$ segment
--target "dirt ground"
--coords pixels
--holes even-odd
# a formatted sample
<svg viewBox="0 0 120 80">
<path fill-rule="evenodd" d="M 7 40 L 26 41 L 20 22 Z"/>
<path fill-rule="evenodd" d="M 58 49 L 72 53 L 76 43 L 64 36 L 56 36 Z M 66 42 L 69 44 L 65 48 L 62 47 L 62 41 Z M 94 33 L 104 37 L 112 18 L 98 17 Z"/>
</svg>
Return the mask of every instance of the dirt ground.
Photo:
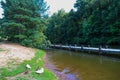
<svg viewBox="0 0 120 80">
<path fill-rule="evenodd" d="M 14 63 L 18 64 L 24 61 L 25 60 L 29 60 L 34 57 L 35 50 L 31 48 L 25 47 L 17 44 L 11 43 L 7 43 L 3 42 L 1 43 L 0 44 L 0 49 L 2 49 L 2 51 L 0 51 L 0 68 L 7 66 L 7 64 L 11 62 L 12 61 Z"/>
</svg>

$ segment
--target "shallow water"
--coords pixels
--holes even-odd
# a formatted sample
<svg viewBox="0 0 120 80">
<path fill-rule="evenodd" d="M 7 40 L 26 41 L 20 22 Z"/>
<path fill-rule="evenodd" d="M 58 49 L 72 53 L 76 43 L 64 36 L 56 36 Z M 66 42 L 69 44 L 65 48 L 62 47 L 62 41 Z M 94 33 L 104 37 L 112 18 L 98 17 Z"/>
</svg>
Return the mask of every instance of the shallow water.
<svg viewBox="0 0 120 80">
<path fill-rule="evenodd" d="M 120 59 L 117 59 L 103 56 L 97 55 L 91 55 L 79 52 L 74 52 L 62 50 L 57 50 L 54 49 L 50 50 L 46 50 L 49 61 L 53 64 L 51 65 L 54 65 L 56 69 L 55 70 L 60 73 L 62 74 L 66 74 L 69 79 L 70 80 L 76 80 L 77 77 L 78 79 L 79 80 L 119 80 L 120 78 Z"/>
</svg>

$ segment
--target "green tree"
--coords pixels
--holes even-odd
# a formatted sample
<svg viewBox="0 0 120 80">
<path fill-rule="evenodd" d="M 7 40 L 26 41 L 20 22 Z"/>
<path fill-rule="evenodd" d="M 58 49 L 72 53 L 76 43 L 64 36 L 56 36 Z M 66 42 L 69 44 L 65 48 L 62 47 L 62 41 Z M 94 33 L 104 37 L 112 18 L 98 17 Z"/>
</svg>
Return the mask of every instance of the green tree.
<svg viewBox="0 0 120 80">
<path fill-rule="evenodd" d="M 61 43 L 63 38 L 62 36 L 62 32 L 61 34 L 62 30 L 61 25 L 64 21 L 66 15 L 66 11 L 65 13 L 64 9 L 62 9 L 57 12 L 59 13 L 55 13 L 49 18 L 49 22 L 48 27 L 46 31 L 46 35 L 48 36 L 48 40 L 49 38 L 51 42 L 54 43 Z"/>
<path fill-rule="evenodd" d="M 3 0 L 1 3 L 2 7 L 4 10 L 4 19 L 3 17 L 4 22 L 2 23 L 1 28 L 3 32 L 3 33 L 7 38 L 10 41 L 20 43 L 24 45 L 32 47 L 41 48 L 41 44 L 42 45 L 45 43 L 46 39 L 46 37 L 43 32 L 44 32 L 44 31 L 46 27 L 46 21 L 44 17 L 47 14 L 45 13 L 48 8 L 46 4 L 47 3 L 43 1 L 45 0 L 7 0 L 4 2 Z"/>
<path fill-rule="evenodd" d="M 65 43 L 72 44 L 79 44 L 77 45 L 85 44 L 98 45 L 102 44 L 103 45 L 107 44 L 112 45 L 120 45 L 120 0 L 76 0 L 76 2 L 74 6 L 76 9 L 76 11 L 72 10 L 64 17 L 61 20 L 61 15 L 55 14 L 51 17 L 49 18 L 51 19 L 48 26 L 48 30 L 51 30 L 49 31 L 48 32 L 48 37 L 52 42 L 53 43 L 58 43 L 67 44 Z"/>
</svg>

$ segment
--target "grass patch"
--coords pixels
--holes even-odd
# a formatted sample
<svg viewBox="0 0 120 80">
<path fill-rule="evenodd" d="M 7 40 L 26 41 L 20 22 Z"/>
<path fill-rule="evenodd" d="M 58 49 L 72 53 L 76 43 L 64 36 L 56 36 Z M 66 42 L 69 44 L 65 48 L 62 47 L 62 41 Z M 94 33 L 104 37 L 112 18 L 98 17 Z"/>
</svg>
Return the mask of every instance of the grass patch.
<svg viewBox="0 0 120 80">
<path fill-rule="evenodd" d="M 0 48 L 0 52 L 3 51 L 4 51 L 4 50 Z"/>
<path fill-rule="evenodd" d="M 17 67 L 9 69 L 10 68 L 1 68 L 0 71 L 0 80 L 7 80 L 6 77 L 14 77 L 16 78 L 13 80 L 34 80 L 32 79 L 39 80 L 58 80 L 54 74 L 52 73 L 54 72 L 49 71 L 49 70 L 44 68 L 45 70 L 43 74 L 36 74 L 36 72 L 35 72 L 38 67 L 44 67 L 44 58 L 45 52 L 41 50 L 39 50 L 35 53 L 35 57 L 33 58 L 31 59 L 33 60 L 25 61 L 17 66 Z M 18 75 L 21 73 L 25 72 L 26 70 L 26 64 L 30 64 L 31 68 L 29 73 L 27 74 L 24 75 L 26 76 L 17 76 Z M 16 75 L 17 77 L 15 77 Z"/>
</svg>

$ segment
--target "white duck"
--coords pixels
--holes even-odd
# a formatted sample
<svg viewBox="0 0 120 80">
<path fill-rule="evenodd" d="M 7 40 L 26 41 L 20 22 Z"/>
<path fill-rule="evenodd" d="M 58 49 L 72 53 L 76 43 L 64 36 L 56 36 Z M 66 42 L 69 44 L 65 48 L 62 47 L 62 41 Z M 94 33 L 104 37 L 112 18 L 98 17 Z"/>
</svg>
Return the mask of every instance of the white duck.
<svg viewBox="0 0 120 80">
<path fill-rule="evenodd" d="M 36 73 L 40 74 L 44 72 L 44 68 L 40 68 L 42 69 L 38 69 L 37 68 Z"/>
<path fill-rule="evenodd" d="M 31 69 L 31 67 L 28 63 L 26 66 L 27 69 Z"/>
</svg>

